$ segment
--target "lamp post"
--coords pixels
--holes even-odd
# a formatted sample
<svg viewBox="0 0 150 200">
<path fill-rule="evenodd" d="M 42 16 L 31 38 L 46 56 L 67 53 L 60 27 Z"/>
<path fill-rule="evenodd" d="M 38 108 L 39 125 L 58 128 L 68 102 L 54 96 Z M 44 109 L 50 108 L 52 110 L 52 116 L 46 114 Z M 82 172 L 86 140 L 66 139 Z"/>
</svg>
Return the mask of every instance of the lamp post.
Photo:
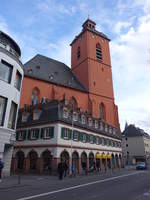
<svg viewBox="0 0 150 200">
<path fill-rule="evenodd" d="M 70 176 L 72 176 L 72 152 L 73 138 L 73 110 L 71 111 L 72 113 L 72 126 L 71 135 L 71 139 L 70 152 L 71 153 L 70 156 Z"/>
</svg>

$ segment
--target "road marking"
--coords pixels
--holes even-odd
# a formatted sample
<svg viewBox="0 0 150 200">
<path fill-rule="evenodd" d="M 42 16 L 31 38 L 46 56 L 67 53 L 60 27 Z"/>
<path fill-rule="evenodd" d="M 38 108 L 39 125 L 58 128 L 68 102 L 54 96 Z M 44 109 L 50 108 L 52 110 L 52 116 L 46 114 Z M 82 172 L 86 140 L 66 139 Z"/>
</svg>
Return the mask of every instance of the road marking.
<svg viewBox="0 0 150 200">
<path fill-rule="evenodd" d="M 74 186 L 61 189 L 48 192 L 35 195 L 21 198 L 19 199 L 15 199 L 18 200 L 28 200 L 40 197 L 46 196 L 57 193 L 62 192 L 69 190 L 71 190 L 87 186 L 99 183 L 101 183 L 117 179 L 125 177 L 127 177 L 142 173 L 145 173 L 143 172 L 135 172 L 133 173 L 122 175 L 117 176 L 108 178 L 101 180 L 96 181 L 87 183 Z"/>
</svg>

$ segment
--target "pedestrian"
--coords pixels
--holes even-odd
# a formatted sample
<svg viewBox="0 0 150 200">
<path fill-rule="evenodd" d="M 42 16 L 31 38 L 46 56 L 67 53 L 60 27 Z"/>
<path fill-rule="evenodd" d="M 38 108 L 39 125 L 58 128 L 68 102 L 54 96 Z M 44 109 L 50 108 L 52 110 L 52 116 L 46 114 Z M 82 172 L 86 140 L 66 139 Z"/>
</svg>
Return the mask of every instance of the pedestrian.
<svg viewBox="0 0 150 200">
<path fill-rule="evenodd" d="M 4 167 L 4 164 L 1 158 L 0 159 L 0 182 L 2 182 L 2 171 Z"/>
<path fill-rule="evenodd" d="M 82 166 L 83 174 L 85 174 L 86 176 L 87 172 L 87 165 L 85 161 L 82 162 Z"/>
<path fill-rule="evenodd" d="M 100 160 L 97 159 L 96 162 L 96 167 L 98 173 L 100 170 Z"/>
<path fill-rule="evenodd" d="M 58 170 L 59 180 L 61 180 L 63 179 L 64 171 L 64 163 L 62 159 L 61 161 L 58 165 L 57 172 Z"/>
<path fill-rule="evenodd" d="M 68 168 L 67 161 L 65 159 L 64 166 L 64 177 L 68 176 L 67 175 Z"/>
<path fill-rule="evenodd" d="M 51 169 L 52 171 L 51 167 L 51 164 L 48 164 L 48 174 L 51 175 Z"/>
<path fill-rule="evenodd" d="M 74 162 L 72 164 L 72 174 L 75 178 L 76 172 L 76 168 Z"/>
</svg>

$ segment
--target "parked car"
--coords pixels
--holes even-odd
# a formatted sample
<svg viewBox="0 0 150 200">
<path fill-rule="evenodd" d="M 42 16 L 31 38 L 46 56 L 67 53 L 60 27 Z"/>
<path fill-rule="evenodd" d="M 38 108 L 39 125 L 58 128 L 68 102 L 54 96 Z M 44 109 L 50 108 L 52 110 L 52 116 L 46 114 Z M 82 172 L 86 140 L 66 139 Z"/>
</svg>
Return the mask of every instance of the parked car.
<svg viewBox="0 0 150 200">
<path fill-rule="evenodd" d="M 137 162 L 136 169 L 137 170 L 143 170 L 147 169 L 147 167 L 145 162 L 139 162 L 138 164 Z"/>
</svg>

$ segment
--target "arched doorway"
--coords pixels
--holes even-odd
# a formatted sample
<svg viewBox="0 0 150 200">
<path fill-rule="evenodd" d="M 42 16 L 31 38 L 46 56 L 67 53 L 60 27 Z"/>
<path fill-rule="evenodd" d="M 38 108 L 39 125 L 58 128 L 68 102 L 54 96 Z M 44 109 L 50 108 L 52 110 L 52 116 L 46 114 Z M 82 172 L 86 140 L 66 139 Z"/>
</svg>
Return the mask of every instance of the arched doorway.
<svg viewBox="0 0 150 200">
<path fill-rule="evenodd" d="M 75 152 L 77 151 L 73 152 L 72 157 L 72 163 L 75 165 L 76 173 L 79 173 L 79 156 L 77 152 Z"/>
<path fill-rule="evenodd" d="M 111 169 L 111 158 L 109 152 L 107 155 L 107 168 L 110 169 Z"/>
<path fill-rule="evenodd" d="M 82 169 L 87 169 L 87 154 L 84 152 L 82 152 L 81 157 L 81 165 Z"/>
<path fill-rule="evenodd" d="M 37 162 L 38 156 L 36 152 L 34 151 L 29 152 L 29 156 L 28 154 L 30 164 L 29 167 L 30 172 L 32 173 L 36 173 L 37 171 Z"/>
<path fill-rule="evenodd" d="M 96 169 L 97 171 L 101 170 L 101 159 L 100 161 L 101 157 L 100 159 L 100 153 L 98 151 L 96 154 Z"/>
<path fill-rule="evenodd" d="M 68 167 L 68 174 L 69 172 L 70 167 L 69 164 L 69 153 L 65 150 L 61 153 L 60 158 L 60 159 L 64 161 L 64 163 L 65 161 Z"/>
<path fill-rule="evenodd" d="M 115 167 L 115 159 L 114 154 L 110 155 L 112 156 L 112 169 L 116 168 Z"/>
<path fill-rule="evenodd" d="M 121 168 L 123 166 L 122 161 L 122 157 L 120 153 L 119 156 L 119 163 Z"/>
<path fill-rule="evenodd" d="M 42 153 L 43 167 L 43 172 L 46 173 L 51 173 L 52 169 L 52 156 L 50 151 L 48 150 L 47 150 Z"/>
<path fill-rule="evenodd" d="M 17 169 L 22 170 L 23 170 L 24 166 L 24 161 L 25 157 L 24 152 L 20 151 L 19 150 L 16 154 L 17 165 Z"/>
<path fill-rule="evenodd" d="M 95 169 L 95 165 L 94 156 L 93 152 L 90 152 L 89 155 L 89 169 L 90 169 L 94 166 Z"/>
<path fill-rule="evenodd" d="M 117 153 L 115 156 L 116 164 L 116 168 L 119 168 L 119 159 Z"/>
<path fill-rule="evenodd" d="M 102 168 L 106 171 L 107 166 L 106 163 L 105 153 L 101 154 L 103 155 L 102 158 Z"/>
</svg>

